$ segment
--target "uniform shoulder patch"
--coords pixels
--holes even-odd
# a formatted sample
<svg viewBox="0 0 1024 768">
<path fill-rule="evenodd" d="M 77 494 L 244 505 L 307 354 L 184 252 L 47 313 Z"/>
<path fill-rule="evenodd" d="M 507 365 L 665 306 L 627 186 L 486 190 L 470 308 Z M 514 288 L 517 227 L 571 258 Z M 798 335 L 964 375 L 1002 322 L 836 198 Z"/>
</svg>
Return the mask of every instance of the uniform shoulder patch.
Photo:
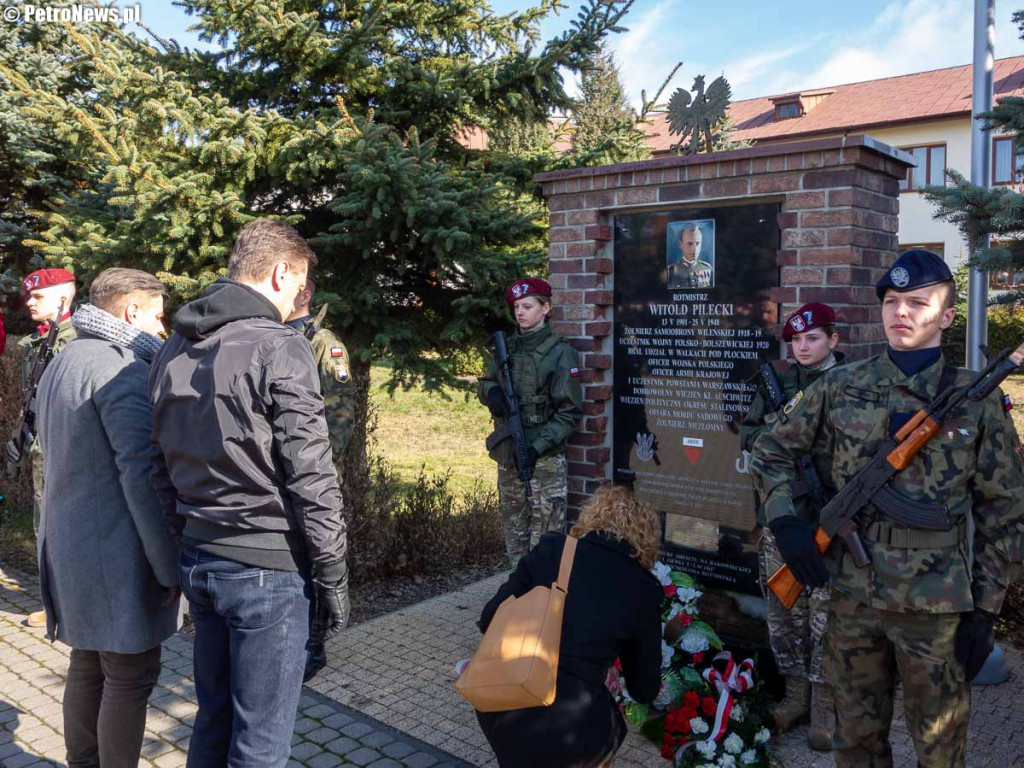
<svg viewBox="0 0 1024 768">
<path fill-rule="evenodd" d="M 579 370 L 577 367 L 573 367 L 569 369 L 569 373 L 570 377 L 578 377 L 580 374 Z"/>
<path fill-rule="evenodd" d="M 330 347 L 330 355 L 332 358 L 345 357 L 345 352 L 344 348 L 340 347 Z"/>
<path fill-rule="evenodd" d="M 796 393 L 791 400 L 787 402 L 783 409 L 783 414 L 790 414 L 802 399 L 804 395 L 802 390 Z"/>
<path fill-rule="evenodd" d="M 1004 394 L 1003 401 L 1003 407 L 1006 412 L 1012 411 L 1014 407 L 1010 397 L 1008 394 Z"/>
</svg>

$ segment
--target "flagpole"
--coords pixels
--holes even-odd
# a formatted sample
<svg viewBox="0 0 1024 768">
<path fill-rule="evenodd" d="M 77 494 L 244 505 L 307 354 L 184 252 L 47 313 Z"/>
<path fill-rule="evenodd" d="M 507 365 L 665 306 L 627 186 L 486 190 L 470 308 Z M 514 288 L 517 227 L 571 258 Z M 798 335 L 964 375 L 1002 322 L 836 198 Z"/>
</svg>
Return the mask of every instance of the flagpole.
<svg viewBox="0 0 1024 768">
<path fill-rule="evenodd" d="M 972 116 L 992 109 L 993 104 L 994 56 L 994 28 L 995 0 L 974 0 L 973 68 Z M 967 368 L 980 371 L 986 363 L 979 346 L 987 342 L 988 275 L 973 266 L 969 272 L 968 291 L 967 344 L 966 356 Z M 991 187 L 991 156 L 992 146 L 990 133 L 984 130 L 981 121 L 972 117 L 971 133 L 971 184 L 986 188 Z M 986 235 L 969 244 L 972 256 L 989 246 L 989 236 Z"/>
</svg>

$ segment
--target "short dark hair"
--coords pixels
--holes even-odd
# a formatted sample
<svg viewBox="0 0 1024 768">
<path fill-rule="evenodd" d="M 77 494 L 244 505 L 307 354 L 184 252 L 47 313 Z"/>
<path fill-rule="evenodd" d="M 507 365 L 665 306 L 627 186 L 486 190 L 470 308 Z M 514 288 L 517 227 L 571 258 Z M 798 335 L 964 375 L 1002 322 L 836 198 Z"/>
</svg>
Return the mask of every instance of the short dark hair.
<svg viewBox="0 0 1024 768">
<path fill-rule="evenodd" d="M 943 308 L 946 309 L 954 308 L 957 296 L 957 288 L 955 280 L 949 280 L 941 284 L 947 287 L 947 289 Z"/>
<path fill-rule="evenodd" d="M 315 266 L 318 260 L 304 238 L 287 222 L 264 218 L 255 220 L 243 226 L 236 239 L 228 262 L 228 273 L 230 278 L 241 281 L 258 282 L 267 278 L 276 264 L 285 259 L 292 268 Z"/>
<path fill-rule="evenodd" d="M 838 334 L 837 327 L 835 324 L 828 324 L 820 327 L 824 332 L 829 339 L 834 335 Z"/>
<path fill-rule="evenodd" d="M 137 294 L 166 297 L 168 292 L 165 286 L 152 274 L 136 269 L 115 267 L 104 270 L 94 279 L 90 287 L 89 298 L 93 305 L 117 317 L 121 315 Z"/>
</svg>

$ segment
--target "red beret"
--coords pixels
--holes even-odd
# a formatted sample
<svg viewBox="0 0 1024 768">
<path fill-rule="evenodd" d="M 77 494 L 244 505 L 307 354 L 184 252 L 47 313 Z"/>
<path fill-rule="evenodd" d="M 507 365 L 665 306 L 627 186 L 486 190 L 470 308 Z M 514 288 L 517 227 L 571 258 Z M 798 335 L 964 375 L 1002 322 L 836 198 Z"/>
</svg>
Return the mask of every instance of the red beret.
<svg viewBox="0 0 1024 768">
<path fill-rule="evenodd" d="M 74 282 L 74 277 L 72 273 L 65 269 L 59 268 L 51 268 L 38 270 L 30 274 L 23 280 L 22 284 L 23 290 L 27 293 L 39 289 Z"/>
<path fill-rule="evenodd" d="M 786 319 L 783 329 L 783 340 L 787 342 L 791 341 L 794 335 L 825 326 L 836 324 L 836 311 L 824 303 L 812 302 L 804 305 Z"/>
<path fill-rule="evenodd" d="M 529 277 L 518 280 L 509 286 L 506 291 L 506 302 L 512 307 L 517 300 L 531 296 L 542 296 L 550 298 L 552 294 L 551 286 L 545 281 L 539 278 Z"/>
</svg>

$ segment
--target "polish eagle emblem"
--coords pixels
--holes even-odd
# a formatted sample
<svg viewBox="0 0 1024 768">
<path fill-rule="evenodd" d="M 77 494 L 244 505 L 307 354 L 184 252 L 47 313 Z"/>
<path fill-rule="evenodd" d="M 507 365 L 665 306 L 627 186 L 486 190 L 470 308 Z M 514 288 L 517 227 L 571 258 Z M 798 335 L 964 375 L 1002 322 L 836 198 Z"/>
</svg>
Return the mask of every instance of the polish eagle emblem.
<svg viewBox="0 0 1024 768">
<path fill-rule="evenodd" d="M 717 138 L 716 129 L 725 121 L 727 109 L 731 98 L 731 88 L 724 76 L 719 76 L 705 89 L 705 79 L 701 74 L 694 79 L 693 94 L 683 88 L 677 89 L 670 99 L 668 105 L 669 134 L 679 136 L 678 141 L 673 145 L 672 150 L 686 154 L 694 154 L 712 151 Z"/>
</svg>

